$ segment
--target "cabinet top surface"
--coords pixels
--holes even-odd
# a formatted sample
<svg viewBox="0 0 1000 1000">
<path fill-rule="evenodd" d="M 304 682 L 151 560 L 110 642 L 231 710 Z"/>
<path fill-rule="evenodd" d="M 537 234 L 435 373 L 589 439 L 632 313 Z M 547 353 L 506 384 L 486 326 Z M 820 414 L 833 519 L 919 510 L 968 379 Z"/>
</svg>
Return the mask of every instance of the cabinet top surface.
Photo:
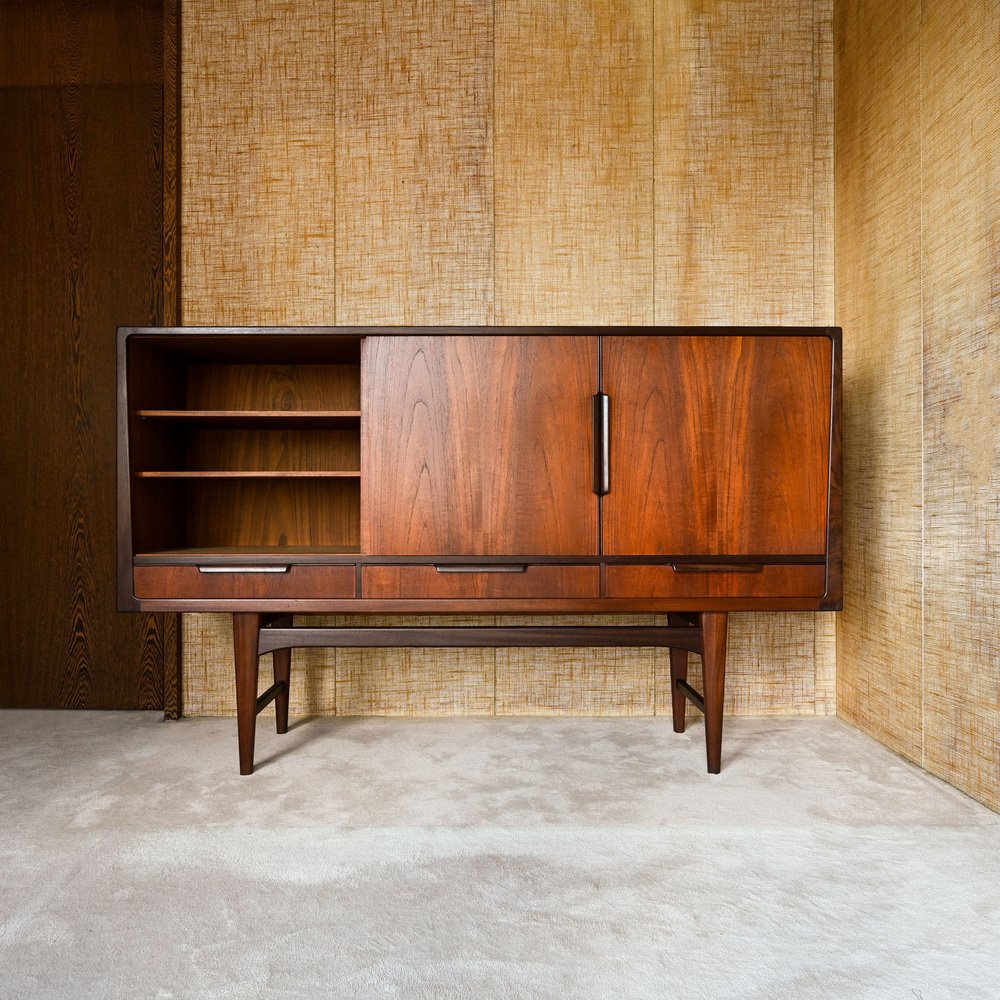
<svg viewBox="0 0 1000 1000">
<path fill-rule="evenodd" d="M 118 327 L 119 338 L 135 336 L 152 337 L 259 337 L 290 336 L 357 337 L 378 336 L 581 336 L 824 336 L 838 340 L 842 333 L 840 327 L 786 326 L 568 326 L 239 326 Z"/>
</svg>

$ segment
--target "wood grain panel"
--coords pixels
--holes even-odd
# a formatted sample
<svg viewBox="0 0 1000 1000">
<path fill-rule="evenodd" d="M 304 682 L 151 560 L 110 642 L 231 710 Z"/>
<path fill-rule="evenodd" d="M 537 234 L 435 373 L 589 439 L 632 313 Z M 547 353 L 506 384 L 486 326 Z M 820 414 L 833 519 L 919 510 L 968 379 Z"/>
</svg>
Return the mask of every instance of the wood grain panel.
<svg viewBox="0 0 1000 1000">
<path fill-rule="evenodd" d="M 133 0 L 112 4 L 90 3 L 68 3 L 64 0 L 17 0 L 0 4 L 0 37 L 4 42 L 4 58 L 0 60 L 0 85 L 33 87 L 78 85 L 129 86 L 137 84 L 161 85 L 163 77 L 161 41 L 164 4 L 161 0 Z"/>
<path fill-rule="evenodd" d="M 378 555 L 597 555 L 597 500 L 593 490 L 592 398 L 597 378 L 597 337 L 388 337 L 368 338 L 364 348 L 362 461 L 363 465 L 364 553 Z"/>
<path fill-rule="evenodd" d="M 7 630 L 0 662 L 0 705 L 20 707 L 151 708 L 163 706 L 163 660 L 170 652 L 171 632 L 160 616 L 118 615 L 115 591 L 115 325 L 124 322 L 150 323 L 162 320 L 162 6 L 150 4 L 121 4 L 109 9 L 41 2 L 0 7 L 0 139 L 0 369 L 3 379 L 0 437 L 0 505 L 5 513 L 0 558 L 4 568 L 0 599 L 15 628 Z"/>
<path fill-rule="evenodd" d="M 136 597 L 165 598 L 228 599 L 297 598 L 307 594 L 323 598 L 353 598 L 355 594 L 355 569 L 353 565 L 331 566 L 290 565 L 284 573 L 229 572 L 223 573 L 204 573 L 196 566 L 136 566 L 134 570 L 135 591 Z"/>
<path fill-rule="evenodd" d="M 825 567 L 821 565 L 778 565 L 758 566 L 749 572 L 699 572 L 687 567 L 666 566 L 608 566 L 607 571 L 607 597 L 662 597 L 666 598 L 823 596 L 826 583 Z"/>
<path fill-rule="evenodd" d="M 993 2 L 950 3 L 924 0 L 920 32 L 922 112 L 922 215 L 924 496 L 925 500 L 923 726 L 925 767 L 996 809 L 1000 809 L 1000 510 L 1000 201 L 1000 8 Z"/>
<path fill-rule="evenodd" d="M 335 208 L 334 17 L 330 4 L 301 4 L 290 0 L 228 0 L 186 4 L 182 20 L 182 123 L 184 147 L 181 190 L 183 274 L 182 313 L 186 324 L 335 323 Z"/>
<path fill-rule="evenodd" d="M 277 429 L 255 430 L 225 430 L 200 429 L 190 431 L 186 468 L 199 470 L 328 471 L 357 471 L 360 466 L 360 442 L 357 430 L 293 430 Z"/>
<path fill-rule="evenodd" d="M 575 5 L 571 10 L 557 0 L 518 0 L 496 6 L 496 315 L 500 324 L 639 324 L 653 321 L 652 4 L 647 0 L 627 0 Z"/>
<path fill-rule="evenodd" d="M 604 384 L 613 408 L 611 439 L 612 489 L 604 499 L 604 551 L 614 555 L 676 555 L 821 554 L 826 549 L 830 423 L 831 341 L 824 337 L 706 337 L 654 338 L 604 337 Z"/>
<path fill-rule="evenodd" d="M 194 548 L 229 546 L 265 547 L 276 546 L 358 546 L 360 533 L 357 480 L 301 479 L 226 480 L 194 480 L 187 486 L 188 506 L 187 545 Z"/>
<path fill-rule="evenodd" d="M 844 331 L 845 462 L 845 609 L 838 620 L 838 710 L 845 718 L 915 762 L 921 760 L 922 521 L 920 215 L 919 3 L 914 0 L 855 0 L 837 6 L 838 67 L 837 132 L 837 318 Z"/>
<path fill-rule="evenodd" d="M 370 598 L 424 598 L 465 599 L 550 598 L 554 594 L 564 597 L 600 598 L 600 571 L 598 566 L 530 565 L 516 572 L 481 571 L 477 572 L 441 572 L 434 566 L 379 566 L 365 566 L 363 573 L 363 596 Z"/>
<path fill-rule="evenodd" d="M 299 410 L 357 410 L 360 404 L 360 387 L 359 368 L 355 365 L 213 365 L 191 365 L 187 373 L 187 407 L 193 409 L 292 411 Z"/>
<path fill-rule="evenodd" d="M 474 0 L 426 0 L 418 5 L 400 0 L 339 0 L 336 6 L 336 148 L 337 202 L 336 209 L 338 322 L 348 324 L 444 324 L 485 323 L 491 321 L 493 291 L 492 170 L 493 6 Z"/>
</svg>

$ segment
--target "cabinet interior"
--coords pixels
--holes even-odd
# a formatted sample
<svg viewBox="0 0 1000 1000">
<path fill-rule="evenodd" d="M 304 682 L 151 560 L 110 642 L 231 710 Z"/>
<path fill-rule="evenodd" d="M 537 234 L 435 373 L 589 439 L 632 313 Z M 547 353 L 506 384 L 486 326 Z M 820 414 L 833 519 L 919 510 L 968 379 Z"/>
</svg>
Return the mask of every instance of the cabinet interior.
<svg viewBox="0 0 1000 1000">
<path fill-rule="evenodd" d="M 182 550 L 266 550 L 278 547 L 354 553 L 360 550 L 360 338 L 316 334 L 293 337 L 226 334 L 182 339 L 153 336 L 129 338 L 127 398 L 129 407 L 133 543 L 137 553 Z"/>
</svg>

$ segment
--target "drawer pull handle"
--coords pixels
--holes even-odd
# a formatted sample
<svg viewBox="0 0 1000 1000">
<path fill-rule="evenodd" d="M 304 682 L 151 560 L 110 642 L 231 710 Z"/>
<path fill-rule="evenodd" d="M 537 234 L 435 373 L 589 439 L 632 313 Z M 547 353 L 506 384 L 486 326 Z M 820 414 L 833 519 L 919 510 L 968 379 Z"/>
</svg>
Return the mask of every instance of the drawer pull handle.
<svg viewBox="0 0 1000 1000">
<path fill-rule="evenodd" d="M 527 571 L 527 564 L 434 564 L 435 570 L 439 573 L 523 573 Z"/>
<path fill-rule="evenodd" d="M 679 573 L 758 573 L 763 572 L 763 564 L 719 564 L 713 563 L 709 564 L 680 563 L 671 565 L 671 569 Z"/>
<path fill-rule="evenodd" d="M 246 566 L 198 566 L 198 572 L 203 573 L 232 574 L 278 574 L 290 572 L 291 567 L 287 565 L 248 565 Z"/>
</svg>

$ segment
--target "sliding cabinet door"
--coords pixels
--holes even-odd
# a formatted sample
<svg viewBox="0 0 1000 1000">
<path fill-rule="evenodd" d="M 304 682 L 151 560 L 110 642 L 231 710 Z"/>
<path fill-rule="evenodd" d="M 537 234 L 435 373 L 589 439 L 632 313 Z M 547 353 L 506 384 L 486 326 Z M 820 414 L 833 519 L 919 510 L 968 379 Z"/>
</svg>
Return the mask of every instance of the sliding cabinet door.
<svg viewBox="0 0 1000 1000">
<path fill-rule="evenodd" d="M 597 379 L 597 341 L 596 337 L 457 335 L 373 336 L 364 341 L 362 368 L 362 552 L 371 555 L 469 555 L 476 556 L 597 554 L 598 508 L 593 488 L 592 398 Z"/>
</svg>

